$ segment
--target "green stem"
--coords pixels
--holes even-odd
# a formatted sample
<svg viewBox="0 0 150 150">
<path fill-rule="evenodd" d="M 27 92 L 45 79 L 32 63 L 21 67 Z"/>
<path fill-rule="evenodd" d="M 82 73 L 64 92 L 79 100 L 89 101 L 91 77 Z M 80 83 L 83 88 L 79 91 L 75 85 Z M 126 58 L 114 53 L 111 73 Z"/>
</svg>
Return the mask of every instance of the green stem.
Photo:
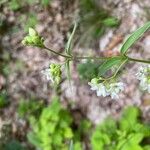
<svg viewBox="0 0 150 150">
<path fill-rule="evenodd" d="M 54 50 L 50 48 L 44 47 L 44 48 L 53 53 L 57 55 L 61 56 L 65 58 L 70 58 L 72 60 L 76 60 L 80 59 L 78 60 L 83 59 L 92 59 L 97 60 L 95 59 L 106 60 L 111 58 L 113 57 L 94 57 L 82 56 L 84 57 L 80 56 L 74 56 L 76 57 L 72 56 L 59 53 Z M 145 63 L 150 64 L 150 60 L 143 60 L 139 59 L 131 58 L 125 55 L 125 58 L 126 56 L 128 60 L 131 61 Z"/>
<path fill-rule="evenodd" d="M 65 58 L 70 58 L 72 60 L 76 60 L 80 59 L 78 60 L 83 59 L 96 59 L 94 60 L 98 59 L 105 60 L 112 58 L 113 57 L 94 57 L 84 56 L 86 57 L 82 56 L 84 57 L 80 56 L 82 57 L 78 56 L 71 56 L 67 55 L 57 52 L 54 50 L 50 48 L 45 47 L 43 48 L 57 55 L 61 56 Z M 116 56 L 115 55 L 115 57 L 116 57 Z"/>
<path fill-rule="evenodd" d="M 150 60 L 144 60 L 131 58 L 127 56 L 129 61 L 139 62 L 144 63 L 150 64 Z"/>
<path fill-rule="evenodd" d="M 94 57 L 82 56 L 84 57 L 76 56 L 78 57 L 73 57 L 74 60 L 77 60 L 80 59 L 78 60 L 83 59 L 94 59 L 97 60 L 95 59 L 106 60 L 111 58 L 113 57 Z"/>
<path fill-rule="evenodd" d="M 67 60 L 70 59 L 70 61 L 73 60 L 71 61 L 76 60 L 86 59 L 90 59 L 97 60 L 95 59 L 102 60 L 107 60 L 113 57 L 96 57 L 82 56 L 77 56 L 67 55 L 57 52 L 54 50 L 50 48 L 44 47 L 45 49 L 55 54 L 63 57 L 67 59 Z M 101 79 L 105 81 L 104 82 L 107 80 L 109 80 L 115 77 L 116 77 L 116 76 L 121 68 L 127 61 L 131 61 L 145 63 L 150 64 L 150 60 L 143 60 L 139 59 L 131 58 L 126 55 L 124 55 L 125 59 L 122 63 L 118 68 L 114 74 L 110 77 Z M 115 57 L 117 57 L 116 55 Z M 118 57 L 120 57 L 119 55 Z"/>
<path fill-rule="evenodd" d="M 57 52 L 54 50 L 50 48 L 45 47 L 43 48 L 57 55 L 61 56 L 65 58 L 71 58 L 72 56 L 62 54 L 58 52 Z"/>
</svg>

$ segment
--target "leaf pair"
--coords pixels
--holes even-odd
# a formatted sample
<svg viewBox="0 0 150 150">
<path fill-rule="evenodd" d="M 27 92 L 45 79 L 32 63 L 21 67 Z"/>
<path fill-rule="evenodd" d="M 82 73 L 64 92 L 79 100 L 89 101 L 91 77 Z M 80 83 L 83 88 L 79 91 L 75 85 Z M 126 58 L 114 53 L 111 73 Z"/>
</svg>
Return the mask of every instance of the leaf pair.
<svg viewBox="0 0 150 150">
<path fill-rule="evenodd" d="M 72 42 L 77 26 L 76 22 L 73 29 L 73 30 L 69 38 L 65 48 L 65 51 L 67 55 L 72 56 Z M 67 59 L 65 65 L 67 72 L 67 77 L 70 83 L 71 78 L 70 67 L 70 59 Z"/>
</svg>

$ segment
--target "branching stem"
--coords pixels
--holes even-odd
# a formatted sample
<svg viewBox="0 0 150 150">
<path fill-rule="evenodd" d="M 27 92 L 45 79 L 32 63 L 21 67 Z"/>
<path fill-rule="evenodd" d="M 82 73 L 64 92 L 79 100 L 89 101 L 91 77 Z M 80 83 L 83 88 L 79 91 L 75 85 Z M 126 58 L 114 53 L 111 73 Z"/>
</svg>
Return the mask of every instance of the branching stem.
<svg viewBox="0 0 150 150">
<path fill-rule="evenodd" d="M 94 57 L 86 56 L 75 56 L 67 55 L 57 52 L 57 51 L 50 48 L 45 47 L 43 48 L 55 54 L 63 57 L 67 59 L 70 58 L 71 60 L 75 60 L 86 59 L 101 60 L 106 60 L 111 58 L 113 57 L 96 57 L 92 56 Z M 116 55 L 115 57 L 117 57 Z"/>
<path fill-rule="evenodd" d="M 69 58 L 72 60 L 89 59 L 98 60 L 98 59 L 101 60 L 106 60 L 111 58 L 113 57 L 96 57 L 92 56 L 94 57 L 86 56 L 75 56 L 67 55 L 57 52 L 54 50 L 50 48 L 44 47 L 45 49 L 55 54 L 63 57 L 68 59 Z M 132 58 L 129 57 L 125 55 L 125 57 L 127 57 L 128 61 L 132 61 L 137 62 L 150 64 L 150 60 L 144 60 Z M 115 57 L 117 57 L 116 55 Z"/>
</svg>

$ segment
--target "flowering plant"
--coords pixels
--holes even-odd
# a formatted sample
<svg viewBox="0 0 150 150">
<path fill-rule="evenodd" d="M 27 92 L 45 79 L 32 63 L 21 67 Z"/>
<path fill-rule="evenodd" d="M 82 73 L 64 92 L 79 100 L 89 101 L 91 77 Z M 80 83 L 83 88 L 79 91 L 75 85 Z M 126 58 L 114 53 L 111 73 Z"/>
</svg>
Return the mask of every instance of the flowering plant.
<svg viewBox="0 0 150 150">
<path fill-rule="evenodd" d="M 125 86 L 124 83 L 120 82 L 118 76 L 119 72 L 124 65 L 132 61 L 133 62 L 139 62 L 143 63 L 148 64 L 150 63 L 150 60 L 144 60 L 140 59 L 132 58 L 127 55 L 128 50 L 150 27 L 150 22 L 147 22 L 145 25 L 138 29 L 133 33 L 129 36 L 122 46 L 120 50 L 120 55 L 116 56 L 108 57 L 101 57 L 79 56 L 74 56 L 72 52 L 72 41 L 77 25 L 75 24 L 72 32 L 69 38 L 65 48 L 65 54 L 59 53 L 57 51 L 47 47 L 44 45 L 44 41 L 42 37 L 33 29 L 29 27 L 29 35 L 25 37 L 23 41 L 21 42 L 25 45 L 30 46 L 34 46 L 42 48 L 47 50 L 57 55 L 61 56 L 65 58 L 65 65 L 67 72 L 68 77 L 69 81 L 71 77 L 70 68 L 70 62 L 73 61 L 85 59 L 90 60 L 103 60 L 103 62 L 99 67 L 99 74 L 100 75 L 95 78 L 91 79 L 92 80 L 88 83 L 91 87 L 91 91 L 92 90 L 96 91 L 98 97 L 99 96 L 111 96 L 112 99 L 118 99 L 119 97 L 119 93 L 124 90 Z M 50 81 L 55 84 L 59 84 L 61 80 L 61 65 L 57 64 L 51 64 L 49 69 L 43 70 L 42 72 L 46 77 Z M 140 85 L 143 90 L 148 90 L 146 91 L 150 92 L 150 65 L 143 66 L 145 67 L 140 68 L 137 74 L 137 79 L 140 80 Z M 112 72 L 112 76 L 106 78 L 106 73 L 114 67 L 117 66 L 116 70 Z"/>
</svg>

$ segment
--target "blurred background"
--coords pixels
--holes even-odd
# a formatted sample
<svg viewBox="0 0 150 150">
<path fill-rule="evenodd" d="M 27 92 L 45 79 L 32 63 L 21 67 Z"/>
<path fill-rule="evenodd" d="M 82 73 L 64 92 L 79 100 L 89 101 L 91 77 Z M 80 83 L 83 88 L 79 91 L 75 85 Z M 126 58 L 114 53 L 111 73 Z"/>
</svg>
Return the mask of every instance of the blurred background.
<svg viewBox="0 0 150 150">
<path fill-rule="evenodd" d="M 150 132 L 149 128 L 150 118 L 150 94 L 141 90 L 138 81 L 135 77 L 137 70 L 141 64 L 130 63 L 123 68 L 121 78 L 126 85 L 125 89 L 120 95 L 120 100 L 113 100 L 109 97 L 97 97 L 95 93 L 90 90 L 88 83 L 90 79 L 98 75 L 98 68 L 101 62 L 85 61 L 81 61 L 73 63 L 71 69 L 71 90 L 65 74 L 59 87 L 55 90 L 50 83 L 43 78 L 41 71 L 46 68 L 52 63 L 63 63 L 64 59 L 39 48 L 23 46 L 21 42 L 24 37 L 28 32 L 28 28 L 32 27 L 37 30 L 39 34 L 45 38 L 45 44 L 49 47 L 55 49 L 59 52 L 64 52 L 65 45 L 73 28 L 75 20 L 78 24 L 73 43 L 73 51 L 74 55 L 85 56 L 113 56 L 119 54 L 119 50 L 124 40 L 134 31 L 150 19 L 150 0 L 51 0 L 0 0 L 0 150 L 65 150 L 74 150 L 88 150 L 150 150 Z M 132 48 L 128 55 L 138 58 L 150 59 L 150 32 L 147 32 Z M 114 119 L 104 120 L 109 117 Z"/>
</svg>

